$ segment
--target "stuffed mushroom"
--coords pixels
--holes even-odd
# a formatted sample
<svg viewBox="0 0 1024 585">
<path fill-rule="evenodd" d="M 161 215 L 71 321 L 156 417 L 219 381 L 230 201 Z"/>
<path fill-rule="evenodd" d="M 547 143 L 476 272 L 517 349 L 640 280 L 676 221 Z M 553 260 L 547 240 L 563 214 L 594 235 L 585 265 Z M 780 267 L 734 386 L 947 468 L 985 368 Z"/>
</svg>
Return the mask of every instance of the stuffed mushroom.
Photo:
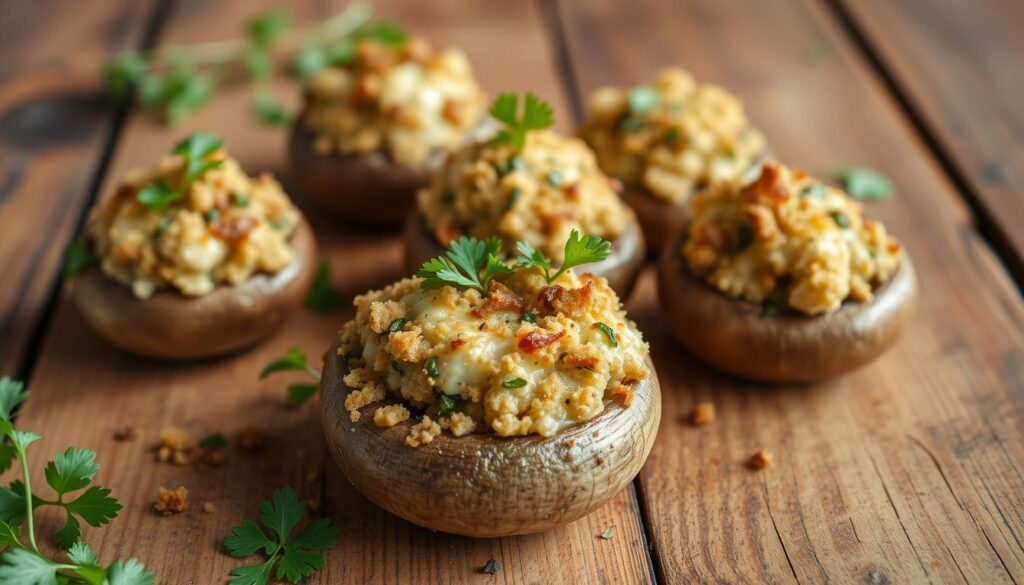
<svg viewBox="0 0 1024 585">
<path fill-rule="evenodd" d="M 692 217 L 663 252 L 659 268 L 659 297 L 667 320 L 679 341 L 695 354 L 720 369 L 745 378 L 775 382 L 802 382 L 828 379 L 866 364 L 891 347 L 910 322 L 916 305 L 916 279 L 910 256 L 880 222 L 863 218 L 861 204 L 839 189 L 819 182 L 807 174 L 767 161 L 756 181 L 744 188 L 721 186 L 693 198 Z"/>
<path fill-rule="evenodd" d="M 551 267 L 539 253 L 528 263 L 501 262 L 499 241 L 464 238 L 452 242 L 447 254 L 425 264 L 417 276 L 355 298 L 356 313 L 325 356 L 321 392 L 323 424 L 330 448 L 346 476 L 369 499 L 398 516 L 434 530 L 484 537 L 538 532 L 579 518 L 606 502 L 630 482 L 642 466 L 652 446 L 660 416 L 659 383 L 644 340 L 604 278 Z M 577 239 L 586 254 L 608 253 L 599 239 Z"/>
<path fill-rule="evenodd" d="M 177 145 L 172 155 L 162 158 L 154 168 L 129 172 L 113 195 L 99 207 L 88 230 L 87 244 L 97 261 L 77 277 L 72 295 L 82 315 L 97 332 L 126 351 L 164 358 L 195 358 L 225 353 L 245 347 L 269 335 L 300 307 L 314 279 L 316 248 L 311 229 L 275 179 L 267 173 L 250 178 L 225 151 L 221 140 L 210 134 L 194 134 Z"/>
<path fill-rule="evenodd" d="M 677 68 L 669 68 L 660 72 L 652 83 L 632 88 L 605 87 L 594 92 L 589 99 L 587 118 L 578 133 L 595 152 L 601 169 L 625 183 L 623 198 L 637 212 L 649 247 L 655 251 L 660 250 L 670 235 L 686 219 L 686 201 L 694 194 L 715 183 L 745 181 L 755 177 L 765 150 L 765 138 L 750 124 L 738 99 L 717 85 L 696 82 L 688 72 Z"/>
<path fill-rule="evenodd" d="M 429 187 L 419 192 L 417 210 L 407 219 L 404 244 L 407 270 L 413 271 L 429 258 L 442 254 L 448 243 L 466 234 L 479 239 L 499 237 L 505 252 L 514 255 L 516 242 L 523 241 L 550 257 L 556 265 L 563 261 L 563 244 L 572 231 L 613 241 L 613 253 L 601 262 L 585 267 L 588 272 L 604 277 L 623 300 L 629 296 L 643 262 L 645 249 L 643 234 L 632 210 L 618 196 L 619 183 L 601 172 L 590 149 L 579 139 L 563 136 L 546 128 L 554 122 L 550 108 L 531 94 L 526 97 L 522 118 L 515 118 L 517 97 L 506 93 L 496 100 L 492 113 L 506 126 L 493 137 L 465 145 L 452 153 Z"/>
<path fill-rule="evenodd" d="M 357 221 L 399 224 L 413 204 L 416 191 L 425 186 L 442 161 L 445 151 L 462 143 L 476 131 L 485 110 L 485 97 L 477 83 L 466 55 L 458 49 L 435 50 L 424 39 L 403 34 L 385 36 L 363 35 L 330 66 L 317 72 L 305 89 L 305 106 L 293 129 L 289 150 L 292 176 L 303 194 L 325 209 Z"/>
</svg>

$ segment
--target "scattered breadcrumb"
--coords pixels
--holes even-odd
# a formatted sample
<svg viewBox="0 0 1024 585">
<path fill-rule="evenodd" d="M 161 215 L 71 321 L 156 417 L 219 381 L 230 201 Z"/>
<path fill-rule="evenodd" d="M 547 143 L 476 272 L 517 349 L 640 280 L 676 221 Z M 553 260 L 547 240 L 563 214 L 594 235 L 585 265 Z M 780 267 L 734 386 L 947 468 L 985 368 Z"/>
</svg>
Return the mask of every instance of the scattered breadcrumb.
<svg viewBox="0 0 1024 585">
<path fill-rule="evenodd" d="M 181 486 L 174 490 L 170 490 L 163 487 L 159 488 L 158 496 L 154 506 L 155 510 L 162 515 L 166 516 L 183 512 L 188 508 L 188 491 L 185 487 Z"/>
<path fill-rule="evenodd" d="M 219 467 L 225 463 L 226 459 L 226 454 L 223 449 L 215 448 L 202 448 L 200 454 L 199 461 L 204 464 L 213 467 Z"/>
<path fill-rule="evenodd" d="M 695 405 L 690 415 L 690 421 L 693 426 L 705 426 L 711 424 L 715 419 L 716 413 L 714 404 L 711 402 L 702 402 L 696 405 Z"/>
<path fill-rule="evenodd" d="M 258 451 L 263 449 L 266 445 L 266 434 L 263 429 L 254 425 L 248 425 L 239 431 L 238 438 L 238 442 L 241 448 L 247 451 Z"/>
<path fill-rule="evenodd" d="M 773 463 L 773 458 L 770 452 L 761 448 L 751 456 L 748 462 L 749 467 L 756 470 L 761 470 L 770 467 Z"/>
<path fill-rule="evenodd" d="M 129 425 L 117 430 L 113 432 L 113 439 L 116 441 L 122 442 L 135 439 L 138 435 L 137 430 L 133 426 Z"/>
<path fill-rule="evenodd" d="M 438 421 L 442 429 L 450 431 L 455 437 L 460 437 L 473 432 L 477 426 L 477 422 L 471 417 L 459 411 L 453 413 L 448 417 L 443 417 Z"/>
<path fill-rule="evenodd" d="M 596 430 L 592 432 L 592 437 L 597 438 L 600 436 L 600 431 L 598 430 Z"/>
<path fill-rule="evenodd" d="M 410 413 L 406 407 L 400 404 L 394 404 L 378 408 L 374 413 L 374 424 L 379 427 L 391 427 L 410 418 Z"/>
<path fill-rule="evenodd" d="M 159 461 L 181 466 L 193 464 L 197 461 L 200 455 L 200 451 L 186 431 L 174 426 L 163 428 L 160 434 L 160 445 L 157 452 Z"/>
<path fill-rule="evenodd" d="M 217 508 L 212 502 L 205 502 L 202 507 L 202 512 L 209 514 L 216 512 Z"/>
<path fill-rule="evenodd" d="M 406 446 L 415 447 L 430 443 L 435 437 L 441 433 L 441 428 L 439 424 L 431 420 L 428 416 L 424 415 L 421 421 L 412 427 L 405 440 Z"/>
<path fill-rule="evenodd" d="M 612 390 L 612 395 L 617 398 L 620 398 L 620 401 L 623 406 L 628 408 L 632 403 L 634 396 L 634 392 L 632 387 L 621 383 Z"/>
</svg>

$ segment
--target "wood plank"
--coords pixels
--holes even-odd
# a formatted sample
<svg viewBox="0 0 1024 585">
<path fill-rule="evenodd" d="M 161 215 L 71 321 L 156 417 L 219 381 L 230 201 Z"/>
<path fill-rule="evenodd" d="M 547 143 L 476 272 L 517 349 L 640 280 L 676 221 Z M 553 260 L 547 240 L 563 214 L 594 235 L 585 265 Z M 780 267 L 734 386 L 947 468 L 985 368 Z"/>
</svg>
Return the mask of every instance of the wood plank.
<svg viewBox="0 0 1024 585">
<path fill-rule="evenodd" d="M 12 372 L 19 368 L 31 337 L 56 281 L 62 251 L 81 215 L 113 123 L 114 113 L 102 96 L 102 80 L 96 75 L 102 64 L 117 51 L 139 45 L 154 2 L 111 1 L 97 5 L 77 18 L 61 17 L 80 4 L 71 0 L 41 3 L 4 3 L 0 8 L 0 204 L 0 263 L 5 270 L 4 286 L 0 288 L 0 371 Z"/>
<path fill-rule="evenodd" d="M 97 450 L 104 467 L 98 477 L 126 505 L 120 518 L 101 530 L 86 529 L 85 536 L 105 560 L 116 554 L 137 556 L 169 583 L 220 583 L 240 561 L 229 557 L 219 545 L 231 526 L 257 513 L 257 503 L 286 482 L 322 507 L 342 528 L 339 545 L 329 552 L 326 569 L 309 582 L 457 582 L 487 578 L 476 571 L 492 558 L 502 562 L 501 580 L 512 583 L 541 582 L 556 578 L 571 581 L 653 582 L 635 494 L 631 489 L 589 517 L 543 536 L 476 540 L 426 532 L 382 512 L 354 493 L 325 454 L 316 403 L 291 411 L 281 405 L 283 380 L 256 381 L 261 366 L 297 342 L 314 358 L 328 346 L 348 313 L 324 316 L 302 313 L 268 342 L 237 356 L 188 364 L 167 364 L 121 354 L 90 333 L 66 299 L 62 299 L 30 384 L 34 394 L 21 413 L 19 425 L 42 432 L 47 440 L 32 458 L 33 469 L 41 470 L 44 454 L 72 443 Z M 464 0 L 428 7 L 395 1 L 377 3 L 379 11 L 422 32 L 439 44 L 459 44 L 469 51 L 485 86 L 492 92 L 529 87 L 560 101 L 560 87 L 550 63 L 538 15 L 533 4 Z M 251 173 L 266 168 L 283 175 L 285 132 L 255 128 L 248 123 L 246 88 L 225 89 L 210 106 L 180 128 L 166 129 L 139 115 L 129 120 L 103 187 L 108 194 L 125 169 L 155 160 L 180 136 L 198 128 L 223 134 L 232 153 Z M 400 278 L 400 249 L 397 237 L 354 232 L 318 214 L 311 214 L 322 252 L 330 260 L 340 288 L 353 294 Z M 265 429 L 271 440 L 264 456 L 248 456 L 232 448 L 225 466 L 205 471 L 156 463 L 152 450 L 161 427 L 180 425 L 197 437 L 221 431 L 231 440 L 239 429 L 251 423 Z M 234 35 L 246 18 L 267 8 L 270 2 L 186 0 L 174 12 L 161 43 L 211 40 Z M 151 510 L 158 486 L 189 488 L 192 508 L 179 516 L 159 517 Z M 344 4 L 307 0 L 290 6 L 299 22 L 330 16 Z M 298 104 L 295 85 L 279 80 L 272 89 L 292 106 Z M 115 443 L 112 433 L 128 423 L 140 431 L 138 440 Z M 207 500 L 217 505 L 217 512 L 206 516 L 197 509 Z M 614 524 L 615 538 L 604 541 L 597 536 Z"/>
<path fill-rule="evenodd" d="M 1001 267 L 973 229 L 961 202 L 889 95 L 827 11 L 816 3 L 754 3 L 712 0 L 671 3 L 648 0 L 630 1 L 559 2 L 571 63 L 584 96 L 603 84 L 635 83 L 650 77 L 661 67 L 675 63 L 741 94 L 779 159 L 818 172 L 844 162 L 879 169 L 895 181 L 899 195 L 869 208 L 905 243 L 918 269 L 923 298 L 912 329 L 890 354 L 861 371 L 832 382 L 809 387 L 766 387 L 739 382 L 709 370 L 674 344 L 655 304 L 653 276 L 648 274 L 628 307 L 653 347 L 665 397 L 661 433 L 639 482 L 659 574 L 666 583 L 763 580 L 787 582 L 1021 582 L 1024 578 L 1024 432 L 1021 301 Z M 719 419 L 712 426 L 697 430 L 680 422 L 696 402 L 714 401 Z M 776 466 L 758 474 L 742 464 L 759 447 L 776 454 Z"/>
<path fill-rule="evenodd" d="M 910 0 L 901 2 L 843 0 L 838 2 L 886 69 L 891 72 L 893 81 L 984 211 L 1018 282 L 1024 265 L 1024 235 L 1019 228 L 1024 216 L 1024 141 L 1024 111 L 1018 103 L 1024 92 L 1024 71 L 1020 65 L 1024 57 L 1024 3 L 983 0 L 972 2 Z"/>
</svg>

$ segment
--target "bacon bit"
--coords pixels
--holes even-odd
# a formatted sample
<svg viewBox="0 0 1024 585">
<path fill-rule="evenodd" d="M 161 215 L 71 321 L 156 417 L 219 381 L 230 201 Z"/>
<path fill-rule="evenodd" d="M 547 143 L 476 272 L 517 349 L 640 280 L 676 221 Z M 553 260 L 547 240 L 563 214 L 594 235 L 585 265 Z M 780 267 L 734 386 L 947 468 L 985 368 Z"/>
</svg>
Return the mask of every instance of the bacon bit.
<svg viewBox="0 0 1024 585">
<path fill-rule="evenodd" d="M 574 183 L 564 187 L 563 191 L 568 199 L 572 200 L 576 200 L 578 196 L 578 184 Z"/>
<path fill-rule="evenodd" d="M 565 288 L 559 285 L 544 287 L 539 291 L 537 299 L 543 309 L 549 313 L 556 313 L 556 303 L 565 291 Z"/>
<path fill-rule="evenodd" d="M 557 311 L 574 317 L 579 316 L 586 311 L 591 304 L 595 288 L 594 282 L 589 281 L 582 287 L 568 290 L 561 298 L 556 300 L 553 304 Z"/>
<path fill-rule="evenodd" d="M 465 339 L 457 338 L 450 342 L 450 348 L 453 352 L 466 343 Z"/>
<path fill-rule="evenodd" d="M 519 340 L 518 345 L 519 349 L 527 353 L 531 353 L 539 349 L 547 346 L 555 342 L 566 334 L 564 330 L 549 334 L 545 334 L 539 331 L 535 331 L 525 335 Z"/>
<path fill-rule="evenodd" d="M 900 251 L 901 247 L 900 243 L 895 240 L 890 240 L 887 246 L 888 253 L 894 254 Z"/>
<path fill-rule="evenodd" d="M 763 195 L 775 201 L 783 201 L 789 198 L 791 195 L 786 185 L 781 179 L 781 170 L 780 166 L 774 163 L 764 163 L 760 177 L 751 186 L 748 191 L 752 196 Z"/>
<path fill-rule="evenodd" d="M 229 218 L 219 220 L 211 225 L 210 229 L 212 233 L 218 237 L 231 242 L 243 241 L 257 224 L 257 220 L 249 216 L 234 216 Z"/>
<path fill-rule="evenodd" d="M 570 368 L 580 368 L 592 371 L 596 370 L 600 358 L 596 355 L 568 355 L 564 360 L 564 364 Z"/>
<path fill-rule="evenodd" d="M 757 470 L 762 470 L 770 467 L 773 463 L 773 458 L 770 452 L 761 448 L 751 456 L 748 462 L 748 466 L 752 469 Z"/>
<path fill-rule="evenodd" d="M 500 283 L 492 281 L 489 285 L 488 296 L 484 304 L 473 309 L 472 316 L 479 318 L 485 318 L 496 312 L 503 311 L 513 311 L 521 314 L 525 309 L 525 303 L 522 298 L 507 287 Z"/>
<path fill-rule="evenodd" d="M 447 247 L 450 242 L 459 238 L 464 235 L 461 229 L 460 229 L 451 222 L 443 222 L 435 228 L 434 236 L 443 247 Z"/>
<path fill-rule="evenodd" d="M 612 390 L 612 395 L 617 398 L 621 398 L 620 402 L 623 406 L 628 408 L 632 403 L 634 396 L 634 392 L 632 387 L 624 384 L 621 384 Z"/>
</svg>

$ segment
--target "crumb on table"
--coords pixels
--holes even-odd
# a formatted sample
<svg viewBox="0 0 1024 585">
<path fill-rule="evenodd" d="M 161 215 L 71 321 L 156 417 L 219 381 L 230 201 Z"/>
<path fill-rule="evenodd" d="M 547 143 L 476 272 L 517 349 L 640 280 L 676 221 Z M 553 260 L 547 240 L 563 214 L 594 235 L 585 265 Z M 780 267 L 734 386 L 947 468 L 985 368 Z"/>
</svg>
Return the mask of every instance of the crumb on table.
<svg viewBox="0 0 1024 585">
<path fill-rule="evenodd" d="M 205 502 L 202 507 L 202 512 L 209 514 L 216 512 L 216 505 L 211 502 Z"/>
<path fill-rule="evenodd" d="M 157 452 L 159 461 L 181 466 L 193 464 L 197 461 L 200 455 L 200 451 L 186 431 L 173 425 L 163 429 L 160 434 L 160 445 Z"/>
<path fill-rule="evenodd" d="M 160 487 L 154 509 L 159 513 L 166 516 L 183 512 L 188 508 L 188 491 L 184 486 L 180 486 L 176 489 L 172 490 Z"/>
<path fill-rule="evenodd" d="M 238 442 L 241 448 L 247 451 L 258 451 L 263 449 L 266 445 L 267 436 L 264 430 L 258 426 L 252 425 L 248 425 L 240 430 L 238 436 Z"/>
<path fill-rule="evenodd" d="M 756 470 L 762 470 L 770 467 L 773 463 L 773 458 L 770 452 L 764 449 L 760 449 L 751 456 L 748 462 L 749 467 Z"/>
<path fill-rule="evenodd" d="M 705 426 L 714 422 L 716 415 L 714 403 L 705 401 L 695 405 L 690 415 L 690 421 L 693 426 Z"/>
</svg>

